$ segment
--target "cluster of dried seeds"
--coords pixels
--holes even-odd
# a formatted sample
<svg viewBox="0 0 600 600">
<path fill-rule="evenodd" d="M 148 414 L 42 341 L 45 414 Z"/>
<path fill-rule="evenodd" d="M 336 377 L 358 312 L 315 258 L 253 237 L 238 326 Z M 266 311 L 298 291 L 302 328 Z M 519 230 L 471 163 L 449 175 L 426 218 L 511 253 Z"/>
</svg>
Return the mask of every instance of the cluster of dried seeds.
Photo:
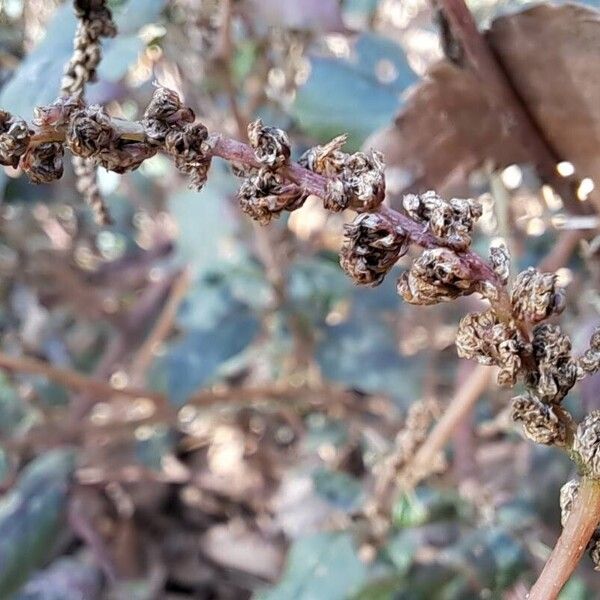
<svg viewBox="0 0 600 600">
<path fill-rule="evenodd" d="M 292 211 L 301 208 L 309 194 L 300 186 L 286 180 L 281 170 L 289 164 L 291 152 L 291 146 L 287 133 L 278 128 L 265 126 L 260 118 L 248 125 L 247 133 L 250 144 L 254 151 L 254 157 L 261 167 L 257 168 L 245 168 L 241 166 L 236 166 L 233 172 L 245 178 L 238 192 L 238 198 L 242 211 L 261 224 L 266 224 L 283 211 Z"/>
</svg>

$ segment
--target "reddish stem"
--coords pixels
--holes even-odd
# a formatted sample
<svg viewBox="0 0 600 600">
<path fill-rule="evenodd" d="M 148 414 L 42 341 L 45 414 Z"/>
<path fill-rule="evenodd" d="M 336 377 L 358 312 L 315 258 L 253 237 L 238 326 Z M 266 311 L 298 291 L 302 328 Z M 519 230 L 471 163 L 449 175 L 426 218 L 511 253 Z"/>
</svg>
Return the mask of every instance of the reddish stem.
<svg viewBox="0 0 600 600">
<path fill-rule="evenodd" d="M 595 529 L 600 521 L 600 482 L 584 477 L 582 481 L 570 515 L 556 544 L 538 579 L 530 591 L 529 600 L 553 600 L 557 598 L 561 590 L 577 566 Z"/>
</svg>

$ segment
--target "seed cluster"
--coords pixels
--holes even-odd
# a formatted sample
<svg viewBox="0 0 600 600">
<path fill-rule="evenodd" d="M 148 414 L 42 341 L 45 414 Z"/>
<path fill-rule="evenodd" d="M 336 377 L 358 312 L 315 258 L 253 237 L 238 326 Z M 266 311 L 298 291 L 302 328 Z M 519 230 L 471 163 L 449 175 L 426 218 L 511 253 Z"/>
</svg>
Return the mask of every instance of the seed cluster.
<svg viewBox="0 0 600 600">
<path fill-rule="evenodd" d="M 265 126 L 260 118 L 248 125 L 247 132 L 249 141 L 254 153 L 255 160 L 261 166 L 257 168 L 243 168 L 239 166 L 233 171 L 244 179 L 238 193 L 238 198 L 242 211 L 255 220 L 264 225 L 284 211 L 292 211 L 301 208 L 309 194 L 300 186 L 284 178 L 283 169 L 290 163 L 291 147 L 287 133 L 278 128 Z"/>
<path fill-rule="evenodd" d="M 79 21 L 74 41 L 73 53 L 65 69 L 61 86 L 61 97 L 66 98 L 73 97 L 82 98 L 87 83 L 96 79 L 96 71 L 102 56 L 101 38 L 106 37 L 112 37 L 116 35 L 116 27 L 112 19 L 112 15 L 104 0 L 74 0 L 74 6 L 76 15 Z M 96 176 L 96 165 L 93 160 L 89 160 L 79 156 L 73 156 L 72 161 L 77 181 L 76 186 L 87 204 L 91 207 L 97 222 L 102 225 L 110 224 L 111 220 L 108 210 L 99 189 Z"/>
</svg>

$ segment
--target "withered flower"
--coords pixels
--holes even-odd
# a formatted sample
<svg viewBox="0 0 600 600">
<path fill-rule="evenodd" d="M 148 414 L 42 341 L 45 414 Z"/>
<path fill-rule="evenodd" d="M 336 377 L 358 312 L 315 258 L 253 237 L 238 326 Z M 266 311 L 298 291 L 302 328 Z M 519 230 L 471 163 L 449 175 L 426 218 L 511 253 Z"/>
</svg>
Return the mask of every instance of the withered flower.
<svg viewBox="0 0 600 600">
<path fill-rule="evenodd" d="M 191 176 L 191 186 L 199 192 L 206 182 L 207 177 L 211 162 L 210 147 L 207 141 L 208 137 L 208 130 L 202 123 L 194 123 L 179 129 L 172 129 L 165 138 L 165 149 L 175 160 L 176 168 L 181 172 Z"/>
<path fill-rule="evenodd" d="M 512 417 L 515 422 L 521 422 L 526 437 L 537 443 L 548 445 L 564 446 L 566 442 L 566 425 L 558 418 L 555 407 L 543 403 L 536 398 L 529 394 L 513 397 L 512 406 Z"/>
<path fill-rule="evenodd" d="M 195 119 L 195 113 L 188 107 L 184 106 L 179 95 L 174 91 L 164 87 L 159 86 L 155 91 L 151 100 L 144 114 L 143 124 L 148 138 L 151 142 L 160 144 L 165 142 L 166 135 L 173 129 L 181 128 L 186 124 L 193 123 Z"/>
<path fill-rule="evenodd" d="M 473 281 L 470 271 L 453 251 L 445 248 L 436 248 L 424 251 L 420 257 L 415 261 L 409 271 L 402 274 L 398 282 L 397 290 L 404 300 L 412 304 L 429 305 L 451 300 L 464 295 L 468 295 L 477 290 L 477 282 Z"/>
<path fill-rule="evenodd" d="M 532 267 L 520 273 L 515 280 L 511 294 L 511 300 L 515 317 L 519 319 L 536 323 L 556 314 L 560 314 L 564 310 L 565 304 L 564 290 L 557 285 L 557 278 L 555 274 L 549 273 L 541 273 Z"/>
<path fill-rule="evenodd" d="M 72 116 L 66 136 L 66 144 L 73 153 L 84 158 L 90 158 L 104 151 L 110 151 L 119 136 L 114 130 L 113 122 L 102 106 L 93 105 L 88 108 L 76 111 Z"/>
<path fill-rule="evenodd" d="M 358 212 L 374 211 L 382 203 L 385 197 L 385 184 L 383 154 L 372 150 L 369 154 L 358 152 L 349 156 L 344 164 L 343 173 L 343 179 L 346 191 L 350 196 L 350 205 Z"/>
<path fill-rule="evenodd" d="M 46 183 L 50 183 L 62 177 L 63 171 L 63 160 L 64 150 L 62 144 L 54 142 L 40 144 L 29 148 L 22 158 L 21 165 L 23 170 L 32 182 L 37 184 Z"/>
<path fill-rule="evenodd" d="M 501 242 L 496 245 L 490 247 L 490 263 L 494 271 L 502 284 L 506 285 L 508 281 L 510 273 L 510 266 L 511 258 L 509 249 L 504 242 Z"/>
<path fill-rule="evenodd" d="M 26 122 L 18 117 L 15 117 L 7 112 L 0 110 L 0 164 L 16 168 L 22 155 L 26 152 L 30 141 L 30 132 Z"/>
<path fill-rule="evenodd" d="M 465 250 L 471 245 L 471 235 L 475 221 L 482 215 L 481 204 L 475 200 L 467 199 L 452 199 L 448 202 L 431 190 L 422 194 L 409 194 L 404 197 L 403 202 L 404 209 L 412 219 L 425 225 L 441 244 L 457 250 Z"/>
<path fill-rule="evenodd" d="M 577 360 L 578 374 L 578 379 L 581 379 L 587 375 L 595 374 L 600 368 L 600 328 L 597 328 L 590 339 L 590 346 L 581 357 Z"/>
<path fill-rule="evenodd" d="M 579 425 L 577 429 L 573 444 L 573 451 L 578 454 L 586 473 L 596 478 L 600 477 L 600 410 L 596 410 L 589 413 Z"/>
<path fill-rule="evenodd" d="M 323 146 L 318 145 L 307 150 L 299 159 L 299 164 L 309 170 L 325 176 L 332 177 L 338 176 L 342 173 L 348 154 L 340 150 L 347 141 L 347 135 L 343 134 L 335 138 Z"/>
<path fill-rule="evenodd" d="M 334 178 L 336 179 L 328 179 L 326 183 L 326 188 L 323 200 L 323 205 L 325 209 L 334 212 L 339 212 L 347 208 L 350 202 L 350 199 L 348 195 L 343 181 L 340 179 Z"/>
<path fill-rule="evenodd" d="M 564 484 L 561 488 L 560 493 L 559 501 L 561 512 L 561 525 L 564 527 L 569 516 L 572 510 L 572 508 L 578 494 L 580 485 L 578 480 L 573 479 Z"/>
<path fill-rule="evenodd" d="M 341 250 L 340 263 L 343 269 L 357 284 L 375 286 L 380 284 L 385 276 L 401 256 L 405 254 L 408 248 L 407 238 L 383 215 L 378 213 L 366 214 L 357 215 L 353 222 L 345 225 L 344 241 Z"/>
<path fill-rule="evenodd" d="M 470 359 L 474 359 L 482 365 L 499 365 L 498 384 L 502 386 L 514 385 L 522 365 L 521 354 L 528 350 L 528 345 L 514 322 L 506 323 L 499 320 L 492 309 L 484 312 L 467 314 L 460 322 L 456 339 L 456 346 L 459 357 Z"/>
<path fill-rule="evenodd" d="M 537 397 L 544 402 L 560 402 L 577 381 L 577 367 L 571 356 L 571 342 L 569 337 L 561 331 L 558 325 L 543 324 L 534 327 L 532 340 L 533 354 L 536 365 L 536 370 L 528 375 L 528 385 L 534 389 Z"/>
<path fill-rule="evenodd" d="M 85 104 L 79 94 L 59 98 L 49 105 L 39 106 L 34 109 L 34 115 L 33 124 L 43 129 L 49 128 L 58 129 L 67 125 L 75 112 L 85 109 Z"/>
<path fill-rule="evenodd" d="M 292 211 L 300 207 L 305 202 L 307 195 L 303 189 L 295 184 L 287 184 L 281 175 L 266 168 L 262 168 L 255 174 L 244 180 L 238 193 L 238 197 L 242 211 L 261 224 L 267 224 L 284 210 Z"/>
<path fill-rule="evenodd" d="M 265 166 L 276 169 L 281 167 L 289 162 L 291 151 L 290 141 L 286 132 L 281 129 L 263 125 L 262 119 L 258 119 L 247 126 L 248 139 L 254 151 L 255 156 L 258 162 Z"/>
</svg>

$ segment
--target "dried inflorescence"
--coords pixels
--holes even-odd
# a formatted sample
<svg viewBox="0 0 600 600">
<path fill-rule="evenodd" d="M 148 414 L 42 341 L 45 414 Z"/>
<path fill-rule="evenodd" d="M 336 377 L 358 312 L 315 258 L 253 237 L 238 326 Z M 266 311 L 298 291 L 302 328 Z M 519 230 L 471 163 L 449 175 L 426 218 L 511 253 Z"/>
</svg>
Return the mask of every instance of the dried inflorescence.
<svg viewBox="0 0 600 600">
<path fill-rule="evenodd" d="M 404 300 L 412 304 L 430 305 L 451 300 L 464 295 L 468 295 L 476 291 L 478 286 L 477 282 L 473 280 L 471 272 L 454 252 L 446 248 L 437 248 L 424 251 L 407 272 L 403 273 L 398 281 L 397 290 Z"/>
<path fill-rule="evenodd" d="M 587 415 L 577 428 L 573 444 L 573 451 L 578 454 L 580 462 L 585 474 L 596 478 L 600 478 L 600 410 L 596 410 Z"/>
<path fill-rule="evenodd" d="M 498 384 L 502 386 L 514 385 L 522 366 L 521 355 L 529 350 L 529 345 L 516 325 L 514 321 L 504 322 L 499 320 L 494 311 L 491 309 L 484 312 L 467 314 L 460 322 L 456 339 L 456 345 L 459 357 L 474 359 L 481 364 L 499 366 L 500 370 L 498 376 Z"/>
<path fill-rule="evenodd" d="M 257 161 L 263 165 L 272 169 L 279 169 L 289 162 L 291 151 L 291 145 L 287 133 L 281 129 L 264 125 L 261 119 L 256 120 L 247 126 L 248 139 L 253 149 Z"/>
<path fill-rule="evenodd" d="M 429 191 L 420 195 L 412 194 L 406 195 L 403 200 L 403 206 L 409 216 L 417 222 L 421 223 L 436 237 L 440 244 L 461 251 L 468 249 L 471 243 L 471 236 L 474 224 L 482 213 L 482 207 L 478 201 L 469 199 L 452 199 L 448 201 L 442 198 L 433 191 Z"/>
<path fill-rule="evenodd" d="M 508 281 L 510 273 L 510 264 L 511 258 L 509 249 L 503 241 L 502 241 L 497 244 L 490 247 L 490 263 L 494 272 L 498 277 L 499 281 L 504 285 L 506 285 Z"/>
<path fill-rule="evenodd" d="M 17 168 L 21 156 L 27 151 L 30 141 L 31 133 L 26 123 L 23 119 L 16 117 L 5 111 L 0 110 L 0 164 Z"/>
<path fill-rule="evenodd" d="M 262 168 L 256 173 L 246 178 L 242 184 L 238 193 L 238 197 L 241 209 L 253 219 L 262 224 L 267 224 L 284 210 L 292 211 L 298 208 L 305 202 L 307 195 L 302 188 L 294 184 L 286 183 L 282 175 L 267 168 Z"/>
<path fill-rule="evenodd" d="M 344 134 L 336 137 L 328 143 L 324 145 L 318 145 L 310 148 L 299 158 L 299 164 L 311 171 L 327 177 L 337 177 L 342 173 L 348 154 L 341 150 L 347 140 L 347 135 Z"/>
<path fill-rule="evenodd" d="M 531 267 L 518 275 L 514 283 L 511 294 L 513 314 L 517 319 L 534 323 L 542 321 L 553 315 L 559 315 L 565 308 L 565 297 L 564 290 L 557 285 L 557 275 L 550 273 L 542 273 Z"/>
<path fill-rule="evenodd" d="M 114 145 L 119 136 L 114 130 L 113 122 L 104 108 L 98 105 L 92 105 L 86 108 L 75 111 L 70 121 L 67 131 L 65 140 L 69 149 L 75 154 L 86 158 L 90 158 L 104 152 L 109 152 L 114 149 Z"/>
<path fill-rule="evenodd" d="M 600 368 L 600 328 L 597 328 L 591 337 L 590 342 L 590 346 L 581 357 L 577 360 L 578 378 L 579 379 L 597 372 Z"/>
<path fill-rule="evenodd" d="M 512 405 L 512 417 L 515 422 L 521 422 L 526 437 L 540 444 L 563 446 L 566 444 L 567 432 L 567 425 L 558 415 L 555 407 L 543 403 L 536 398 L 529 394 L 525 394 L 513 398 Z"/>
<path fill-rule="evenodd" d="M 21 167 L 32 182 L 37 184 L 50 183 L 62 177 L 63 173 L 63 161 L 64 149 L 61 143 L 47 142 L 29 148 L 22 158 L 21 163 Z"/>
<path fill-rule="evenodd" d="M 408 246 L 408 241 L 405 235 L 384 215 L 376 213 L 365 213 L 357 216 L 352 223 L 345 225 L 344 240 L 341 252 L 340 263 L 343 269 L 357 284 L 374 286 L 379 285 L 398 259 L 406 253 Z"/>
<path fill-rule="evenodd" d="M 561 525 L 564 527 L 568 518 L 569 517 L 578 494 L 580 485 L 578 480 L 570 480 L 561 487 L 559 501 L 561 512 Z"/>
<path fill-rule="evenodd" d="M 179 171 L 191 177 L 191 186 L 198 191 L 202 189 L 206 181 L 211 161 L 211 147 L 208 137 L 208 129 L 201 123 L 195 122 L 195 115 L 191 108 L 184 105 L 180 97 L 175 91 L 159 86 L 155 91 L 152 99 L 145 112 L 143 122 L 148 142 L 157 147 L 162 146 L 166 152 L 172 156 Z"/>
<path fill-rule="evenodd" d="M 543 324 L 535 327 L 533 331 L 532 347 L 536 370 L 529 373 L 527 384 L 534 390 L 537 397 L 545 403 L 560 403 L 577 380 L 577 367 L 571 356 L 571 342 L 569 337 L 563 333 L 558 325 Z"/>
<path fill-rule="evenodd" d="M 94 81 L 96 77 L 96 70 L 101 59 L 101 48 L 100 41 L 102 37 L 114 37 L 116 30 L 110 9 L 106 5 L 106 0 L 75 0 L 74 5 L 79 22 L 75 37 L 73 54 L 65 69 L 61 87 L 61 95 L 66 96 L 81 93 L 87 81 Z"/>
</svg>

